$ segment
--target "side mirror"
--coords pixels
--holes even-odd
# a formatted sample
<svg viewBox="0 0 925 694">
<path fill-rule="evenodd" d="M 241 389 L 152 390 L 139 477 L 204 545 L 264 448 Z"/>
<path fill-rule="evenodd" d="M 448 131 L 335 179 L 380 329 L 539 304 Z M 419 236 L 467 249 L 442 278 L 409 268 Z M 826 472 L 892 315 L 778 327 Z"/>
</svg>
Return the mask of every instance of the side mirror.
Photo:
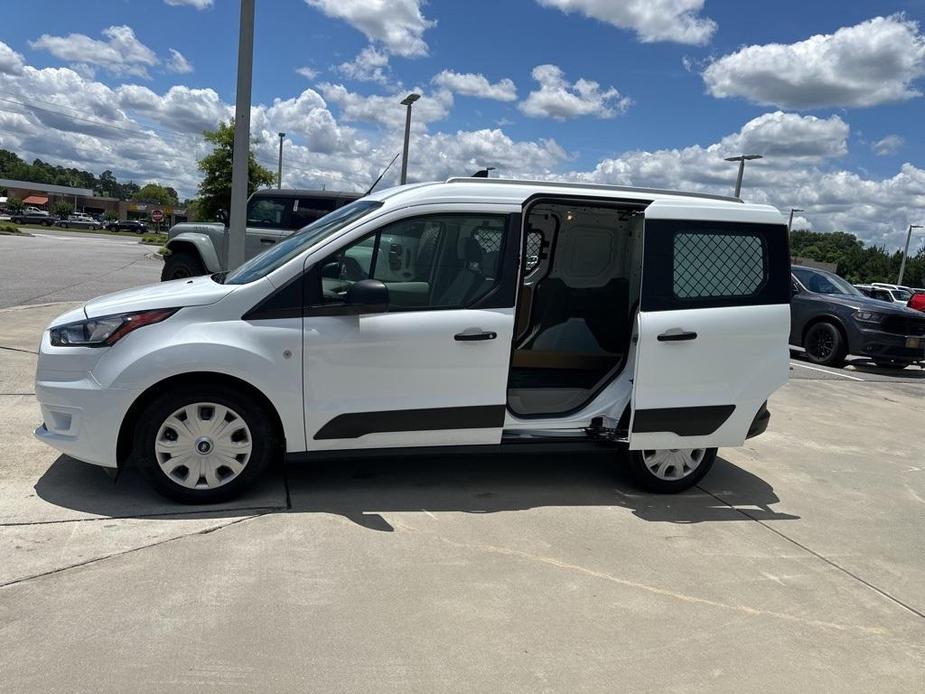
<svg viewBox="0 0 925 694">
<path fill-rule="evenodd" d="M 357 282 L 350 286 L 346 294 L 346 304 L 357 309 L 357 313 L 383 313 L 388 310 L 389 300 L 389 291 L 387 286 L 379 280 L 366 279 Z"/>
</svg>

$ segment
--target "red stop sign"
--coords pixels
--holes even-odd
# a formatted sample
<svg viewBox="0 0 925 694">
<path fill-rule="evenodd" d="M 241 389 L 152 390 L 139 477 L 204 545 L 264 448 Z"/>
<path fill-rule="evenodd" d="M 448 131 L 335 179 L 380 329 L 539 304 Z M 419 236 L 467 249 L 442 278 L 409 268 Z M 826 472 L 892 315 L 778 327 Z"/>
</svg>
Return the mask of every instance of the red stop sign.
<svg viewBox="0 0 925 694">
<path fill-rule="evenodd" d="M 159 209 L 156 209 L 151 212 L 151 218 L 153 222 L 158 223 L 162 222 L 164 219 L 164 215 L 163 211 Z"/>
</svg>

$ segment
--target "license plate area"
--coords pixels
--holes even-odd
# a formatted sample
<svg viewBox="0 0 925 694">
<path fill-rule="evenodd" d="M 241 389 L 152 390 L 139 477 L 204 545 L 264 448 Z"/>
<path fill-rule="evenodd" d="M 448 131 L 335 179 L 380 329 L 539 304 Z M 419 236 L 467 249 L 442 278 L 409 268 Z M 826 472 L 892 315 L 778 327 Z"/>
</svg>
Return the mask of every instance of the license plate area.
<svg viewBox="0 0 925 694">
<path fill-rule="evenodd" d="M 905 344 L 906 348 L 910 348 L 917 349 L 922 347 L 922 338 L 914 337 L 907 337 Z"/>
</svg>

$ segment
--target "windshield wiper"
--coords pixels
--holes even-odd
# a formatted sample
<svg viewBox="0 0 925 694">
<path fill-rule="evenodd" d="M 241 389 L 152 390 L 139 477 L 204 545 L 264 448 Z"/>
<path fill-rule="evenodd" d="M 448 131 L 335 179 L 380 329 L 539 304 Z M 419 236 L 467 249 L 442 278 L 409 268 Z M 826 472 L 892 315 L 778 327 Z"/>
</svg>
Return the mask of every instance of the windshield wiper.
<svg viewBox="0 0 925 694">
<path fill-rule="evenodd" d="M 221 271 L 211 275 L 211 279 L 215 282 L 219 284 L 224 284 L 226 276 L 228 275 L 228 271 Z"/>
</svg>

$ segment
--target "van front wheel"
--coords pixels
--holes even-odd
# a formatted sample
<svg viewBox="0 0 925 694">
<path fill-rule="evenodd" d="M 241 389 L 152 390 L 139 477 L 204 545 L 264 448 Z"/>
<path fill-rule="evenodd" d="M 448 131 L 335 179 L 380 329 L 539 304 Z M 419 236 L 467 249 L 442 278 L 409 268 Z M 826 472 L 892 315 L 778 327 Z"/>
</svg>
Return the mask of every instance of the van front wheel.
<svg viewBox="0 0 925 694">
<path fill-rule="evenodd" d="M 698 449 L 678 449 L 634 450 L 629 452 L 631 468 L 635 481 L 646 490 L 657 493 L 677 493 L 692 487 L 706 475 L 713 465 L 717 455 L 717 448 L 702 448 Z"/>
</svg>

